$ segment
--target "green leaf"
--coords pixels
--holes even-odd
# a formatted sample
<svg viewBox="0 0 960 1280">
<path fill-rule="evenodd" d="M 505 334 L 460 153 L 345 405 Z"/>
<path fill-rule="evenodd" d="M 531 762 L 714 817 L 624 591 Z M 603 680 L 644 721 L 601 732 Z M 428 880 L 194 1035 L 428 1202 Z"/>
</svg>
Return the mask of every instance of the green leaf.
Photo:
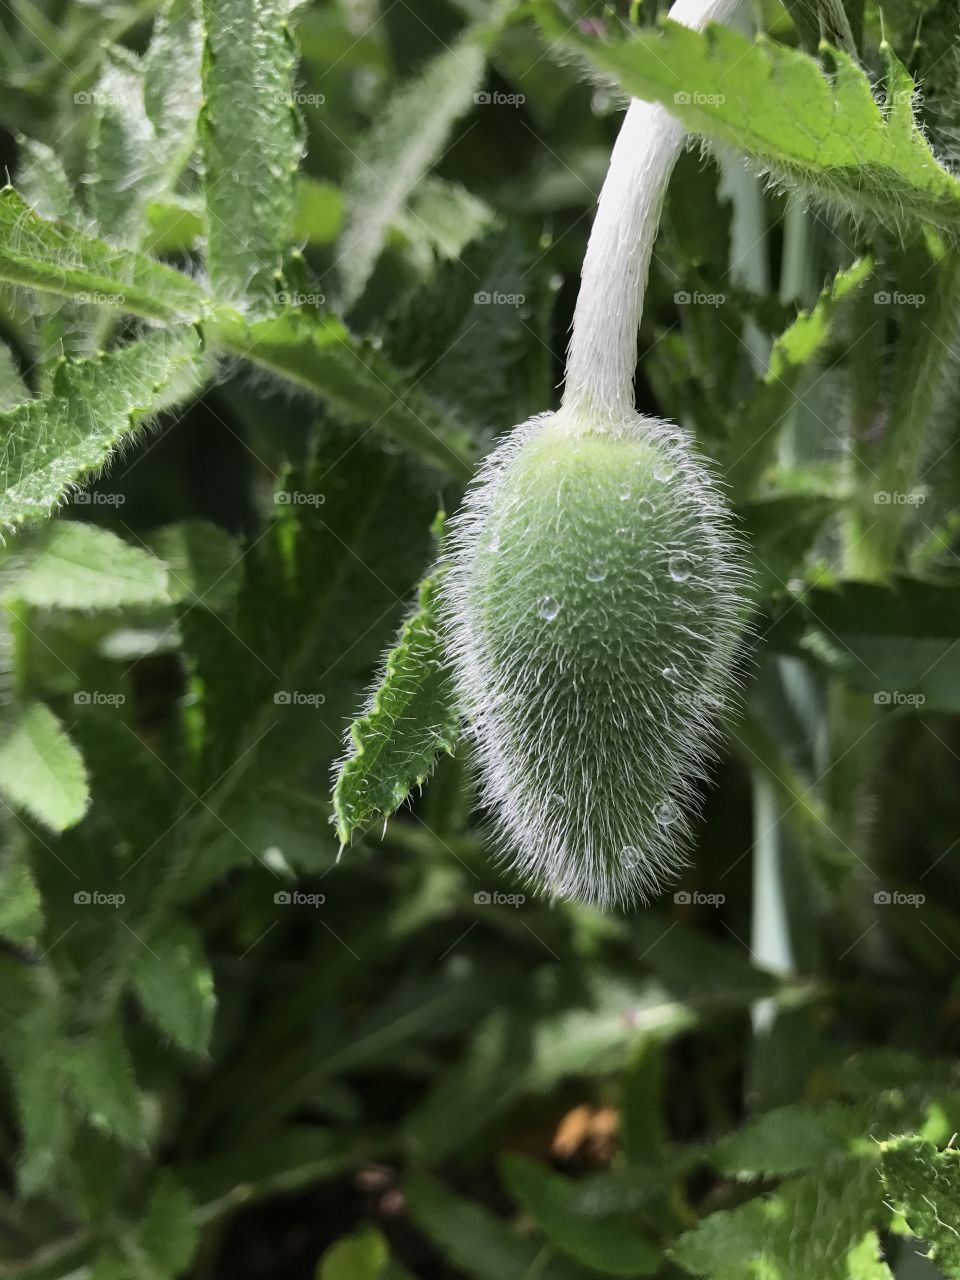
<svg viewBox="0 0 960 1280">
<path fill-rule="evenodd" d="M 57 521 L 42 529 L 11 569 L 13 580 L 3 593 L 3 600 L 16 600 L 39 607 L 73 609 L 108 609 L 126 606 L 165 603 L 169 601 L 167 572 L 163 562 L 147 551 L 127 543 L 109 531 L 96 526 L 73 521 Z"/>
<path fill-rule="evenodd" d="M 817 1174 L 792 1180 L 770 1197 L 753 1199 L 733 1210 L 714 1212 L 678 1239 L 671 1253 L 675 1260 L 692 1274 L 715 1280 L 744 1280 L 745 1276 L 777 1280 L 849 1280 L 848 1256 L 882 1215 L 882 1201 L 875 1159 L 839 1161 Z"/>
<path fill-rule="evenodd" d="M 150 542 L 155 552 L 167 565 L 169 595 L 177 602 L 189 605 L 202 604 L 205 608 L 217 611 L 225 609 L 237 595 L 242 581 L 241 547 L 226 531 L 215 525 L 201 520 L 188 520 L 164 528 L 151 535 Z"/>
<path fill-rule="evenodd" d="M 472 105 L 484 71 L 487 44 L 492 34 L 490 27 L 471 27 L 455 43 L 434 57 L 416 77 L 400 87 L 380 110 L 377 122 L 365 137 L 343 185 L 346 208 L 345 226 L 338 245 L 343 304 L 348 307 L 361 295 L 384 244 L 388 229 L 410 194 L 440 156 L 452 126 Z"/>
<path fill-rule="evenodd" d="M 876 704 L 894 709 L 954 712 L 960 709 L 960 651 L 955 643 L 960 630 L 960 593 L 912 579 L 899 579 L 890 587 L 854 582 L 840 583 L 836 589 L 814 588 L 784 602 L 774 615 L 765 639 L 775 649 L 807 658 L 846 681 L 853 688 L 872 695 Z"/>
<path fill-rule="evenodd" d="M 146 1012 L 163 1034 L 188 1051 L 197 1054 L 208 1052 L 216 1005 L 213 979 L 200 937 L 188 922 L 170 917 L 157 930 L 150 932 L 149 943 L 137 951 L 132 970 L 132 985 Z"/>
<path fill-rule="evenodd" d="M 233 317 L 223 317 L 218 334 L 229 350 L 281 375 L 323 397 L 344 421 L 376 427 L 445 469 L 465 478 L 472 474 L 472 441 L 447 408 L 408 384 L 408 380 L 374 346 L 354 337 L 337 318 L 290 307 L 277 316 L 246 323 Z"/>
<path fill-rule="evenodd" d="M 804 1102 L 763 1113 L 740 1130 L 719 1140 L 710 1151 L 710 1160 L 722 1173 L 745 1179 L 754 1179 L 765 1175 L 780 1177 L 803 1171 L 820 1169 L 828 1161 L 840 1155 L 852 1155 L 866 1142 L 867 1117 L 860 1111 L 833 1103 L 817 1109 Z"/>
<path fill-rule="evenodd" d="M 472 1280 L 501 1280 L 535 1274 L 538 1280 L 586 1280 L 587 1274 L 578 1265 L 560 1258 L 544 1258 L 541 1244 L 517 1234 L 486 1209 L 452 1193 L 436 1180 L 426 1175 L 420 1175 L 406 1180 L 405 1189 L 411 1216 L 416 1225 L 432 1240 L 442 1254 Z"/>
<path fill-rule="evenodd" d="M 893 1280 L 893 1273 L 880 1256 L 880 1244 L 876 1231 L 869 1231 L 864 1235 L 863 1239 L 847 1253 L 847 1280 Z"/>
<path fill-rule="evenodd" d="M 873 95 L 867 74 L 844 52 L 827 50 L 836 69 L 833 75 L 809 55 L 763 38 L 752 41 L 734 31 L 712 25 L 704 34 L 667 20 L 659 30 L 643 30 L 618 42 L 596 40 L 552 11 L 544 21 L 548 35 L 585 55 L 597 70 L 615 77 L 624 91 L 636 97 L 661 103 L 692 132 L 745 153 L 762 169 L 813 194 L 856 211 L 869 210 L 883 220 L 913 218 L 955 231 L 960 225 L 960 182 L 939 163 L 914 121 L 912 105 L 899 82 L 895 106 L 885 113 Z"/>
<path fill-rule="evenodd" d="M 171 188 L 191 156 L 196 144 L 199 113 L 202 99 L 201 66 L 203 39 L 198 0 L 167 0 L 156 20 L 150 44 L 143 58 L 143 92 L 145 109 L 154 131 L 153 153 L 158 171 L 163 175 L 164 185 Z"/>
<path fill-rule="evenodd" d="M 767 371 L 750 398 L 737 410 L 729 440 L 730 480 L 741 492 L 748 490 L 773 455 L 782 430 L 798 400 L 797 389 L 802 373 L 811 366 L 831 336 L 839 307 L 874 271 L 872 258 L 862 257 L 835 276 L 809 311 L 801 311 L 795 320 L 774 342 Z"/>
<path fill-rule="evenodd" d="M 29 1195 L 51 1184 L 72 1137 L 75 1122 L 65 1091 L 64 1066 L 59 1050 L 62 1034 L 62 1012 L 55 989 L 44 983 L 42 974 L 27 975 L 21 966 L 5 960 L 2 968 L 4 1025 L 8 1028 L 0 1047 L 10 1077 L 20 1135 L 20 1150 L 18 1160 L 18 1181 L 23 1194 Z"/>
<path fill-rule="evenodd" d="M 86 770 L 80 753 L 55 715 L 42 703 L 33 703 L 18 715 L 0 743 L 0 795 L 14 807 L 25 810 L 29 815 L 56 833 L 80 822 L 86 811 L 90 800 Z"/>
<path fill-rule="evenodd" d="M 130 438 L 149 416 L 169 407 L 200 389 L 210 367 L 196 330 L 189 328 L 159 331 L 95 359 L 58 364 L 50 396 L 30 401 L 0 416 L 0 433 L 5 441 L 0 470 L 0 524 L 10 527 L 46 516 L 60 502 L 69 488 L 103 467 L 115 445 Z"/>
<path fill-rule="evenodd" d="M 641 1276 L 655 1274 L 662 1263 L 662 1253 L 625 1217 L 607 1217 L 600 1220 L 578 1217 L 576 1210 L 576 1184 L 571 1180 L 553 1172 L 536 1160 L 512 1154 L 503 1158 L 500 1166 L 505 1183 L 512 1194 L 535 1220 L 555 1246 L 600 1274 L 619 1276 Z"/>
<path fill-rule="evenodd" d="M 89 302 L 149 319 L 174 322 L 196 322 L 207 314 L 211 301 L 202 287 L 178 271 L 132 251 L 122 251 L 65 224 L 46 220 L 33 213 L 18 193 L 8 186 L 0 192 L 0 277 L 2 281 L 60 295 L 82 303 Z"/>
<path fill-rule="evenodd" d="M 960 1276 L 960 1152 L 952 1148 L 939 1151 L 931 1143 L 918 1138 L 905 1138 L 885 1145 L 881 1159 L 881 1173 L 885 1189 L 893 1206 L 903 1217 L 911 1232 L 931 1246 L 928 1255 L 938 1268 L 953 1280 Z"/>
<path fill-rule="evenodd" d="M 11 837 L 13 833 L 8 834 L 8 849 L 0 867 L 0 937 L 16 943 L 25 943 L 38 937 L 43 927 L 43 917 L 42 904 L 38 888 L 24 854 Z"/>
<path fill-rule="evenodd" d="M 317 1280 L 376 1280 L 382 1276 L 389 1259 L 388 1245 L 382 1233 L 375 1227 L 371 1226 L 337 1242 L 325 1251 L 317 1270 Z"/>
<path fill-rule="evenodd" d="M 106 49 L 103 68 L 94 90 L 88 95 L 94 107 L 94 123 L 89 150 L 89 203 L 103 237 L 111 243 L 133 247 L 137 245 L 145 228 L 148 202 L 158 186 L 152 154 L 153 130 L 144 106 L 143 71 L 139 60 L 124 47 Z"/>
<path fill-rule="evenodd" d="M 311 244 L 329 244 L 335 240 L 341 229 L 344 213 L 343 195 L 340 189 L 328 182 L 321 181 L 303 174 L 296 183 L 296 212 L 295 239 Z"/>
<path fill-rule="evenodd" d="M 19 160 L 17 186 L 24 200 L 40 217 L 48 219 L 68 218 L 73 212 L 77 203 L 73 188 L 60 159 L 52 149 L 43 143 L 31 138 L 22 138 L 19 144 Z"/>
<path fill-rule="evenodd" d="M 119 1023 L 107 1022 L 72 1043 L 66 1064 L 72 1096 L 82 1115 L 95 1127 L 131 1147 L 144 1147 L 146 1143 L 145 1116 L 128 1048 Z"/>
<path fill-rule="evenodd" d="M 339 766 L 333 797 L 337 831 L 341 844 L 348 844 L 354 831 L 365 829 L 377 816 L 388 817 L 400 807 L 413 789 L 422 785 L 434 768 L 441 751 L 453 755 L 459 738 L 459 717 L 435 617 L 436 601 L 442 569 L 437 569 L 421 582 L 416 610 L 406 620 L 367 701 L 364 712 L 348 729 L 347 754 Z"/>
<path fill-rule="evenodd" d="M 296 213 L 294 181 L 301 154 L 300 133 L 293 102 L 291 77 L 295 62 L 288 24 L 289 0 L 201 0 L 205 39 L 202 76 L 204 99 L 200 125 L 207 218 L 207 264 L 214 293 L 222 300 L 248 304 L 255 310 L 273 310 L 284 256 L 293 244 Z"/>
<path fill-rule="evenodd" d="M 13 408 L 30 397 L 29 391 L 24 383 L 10 348 L 4 343 L 0 342 L 0 413 Z"/>
<path fill-rule="evenodd" d="M 199 1240 L 199 1229 L 196 1222 L 196 1207 L 188 1191 L 169 1170 L 161 1168 L 151 1189 L 142 1218 L 137 1230 L 137 1243 L 151 1264 L 151 1273 L 147 1280 L 175 1280 L 188 1270 Z"/>
</svg>

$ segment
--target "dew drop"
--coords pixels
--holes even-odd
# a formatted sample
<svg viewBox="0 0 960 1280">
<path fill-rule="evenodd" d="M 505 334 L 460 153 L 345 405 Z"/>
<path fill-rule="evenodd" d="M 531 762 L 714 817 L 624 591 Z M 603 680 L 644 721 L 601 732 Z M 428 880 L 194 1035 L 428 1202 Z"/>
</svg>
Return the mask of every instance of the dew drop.
<svg viewBox="0 0 960 1280">
<path fill-rule="evenodd" d="M 664 678 L 670 681 L 674 681 L 678 678 L 679 673 L 675 667 L 668 665 L 662 669 L 661 673 Z"/>
<path fill-rule="evenodd" d="M 593 582 L 601 582 L 607 577 L 607 570 L 605 564 L 600 560 L 592 560 L 588 566 L 586 572 L 587 580 Z"/>
<path fill-rule="evenodd" d="M 670 825 L 676 820 L 679 815 L 678 807 L 670 800 L 668 799 L 661 802 L 657 808 L 655 814 L 656 821 L 661 826 L 665 827 Z"/>
<path fill-rule="evenodd" d="M 615 531 L 617 537 L 627 539 L 632 537 L 632 530 L 628 527 L 620 526 Z"/>
<path fill-rule="evenodd" d="M 538 606 L 538 613 L 540 617 L 546 621 L 553 621 L 557 616 L 560 609 L 560 603 L 556 598 L 550 595 L 546 595 L 540 598 Z"/>
<path fill-rule="evenodd" d="M 630 485 L 624 484 L 618 489 L 618 496 L 621 502 L 624 502 L 630 499 L 632 491 Z"/>
<path fill-rule="evenodd" d="M 683 582 L 689 579 L 692 571 L 692 562 L 688 556 L 680 554 L 676 555 L 670 557 L 668 565 L 670 575 L 674 582 Z"/>
<path fill-rule="evenodd" d="M 675 470 L 673 463 L 667 460 L 662 460 L 655 466 L 654 473 L 654 477 L 657 481 L 662 482 L 668 481 L 673 477 Z"/>
<path fill-rule="evenodd" d="M 639 865 L 640 861 L 640 856 L 639 851 L 636 847 L 627 845 L 622 849 L 622 857 L 624 865 L 628 868 L 633 868 Z"/>
</svg>

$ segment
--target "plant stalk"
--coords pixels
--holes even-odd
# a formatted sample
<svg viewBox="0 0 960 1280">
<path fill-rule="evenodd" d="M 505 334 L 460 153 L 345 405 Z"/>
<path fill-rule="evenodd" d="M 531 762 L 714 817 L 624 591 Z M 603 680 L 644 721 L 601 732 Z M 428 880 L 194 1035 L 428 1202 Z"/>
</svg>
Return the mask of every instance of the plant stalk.
<svg viewBox="0 0 960 1280">
<path fill-rule="evenodd" d="M 591 425 L 614 424 L 634 411 L 633 381 L 637 360 L 637 340 L 651 258 L 667 186 L 684 141 L 684 129 L 663 106 L 633 99 L 612 152 L 584 260 L 568 353 L 562 408 L 566 417 L 589 417 Z M 670 19 L 697 30 L 712 22 L 724 22 L 732 16 L 740 0 L 676 0 L 669 13 Z"/>
</svg>

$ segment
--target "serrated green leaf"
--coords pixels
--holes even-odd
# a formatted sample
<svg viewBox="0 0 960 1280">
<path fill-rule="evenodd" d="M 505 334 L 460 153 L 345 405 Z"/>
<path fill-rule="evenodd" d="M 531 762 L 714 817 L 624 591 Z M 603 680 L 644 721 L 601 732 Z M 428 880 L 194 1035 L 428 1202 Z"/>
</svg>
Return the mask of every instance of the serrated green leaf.
<svg viewBox="0 0 960 1280">
<path fill-rule="evenodd" d="M 376 123 L 365 137 L 343 185 L 346 210 L 345 226 L 338 245 L 342 301 L 347 307 L 361 295 L 384 244 L 387 231 L 410 194 L 440 156 L 452 126 L 471 107 L 482 77 L 491 28 L 478 26 L 469 29 L 455 43 L 434 57 L 417 76 L 399 88 L 381 109 Z"/>
<path fill-rule="evenodd" d="M 195 328 L 161 330 L 95 359 L 59 364 L 50 395 L 24 403 L 0 416 L 0 435 L 4 442 L 0 458 L 0 524 L 9 527 L 47 516 L 59 503 L 69 488 L 104 466 L 116 444 L 129 439 L 147 418 L 200 389 L 210 366 Z"/>
<path fill-rule="evenodd" d="M 82 303 L 87 302 L 154 320 L 188 323 L 200 320 L 209 312 L 210 300 L 202 287 L 178 271 L 133 251 L 122 251 L 65 224 L 45 220 L 32 211 L 17 192 L 10 187 L 0 190 L 0 281 L 60 295 Z"/>
<path fill-rule="evenodd" d="M 815 1108 L 804 1102 L 763 1113 L 738 1131 L 719 1140 L 710 1151 L 709 1159 L 722 1173 L 751 1180 L 765 1175 L 781 1177 L 803 1171 L 820 1169 L 830 1160 L 838 1156 L 855 1154 L 858 1146 L 866 1141 L 867 1119 L 861 1111 L 836 1104 Z"/>
<path fill-rule="evenodd" d="M 150 934 L 149 944 L 137 952 L 132 969 L 132 985 L 146 1012 L 163 1034 L 190 1052 L 202 1055 L 208 1051 L 216 1005 L 213 979 L 200 937 L 192 927 L 183 920 L 171 918 Z"/>
<path fill-rule="evenodd" d="M 405 378 L 374 346 L 353 336 L 337 318 L 288 306 L 277 316 L 246 323 L 231 317 L 223 317 L 219 337 L 231 351 L 281 375 L 327 400 L 344 421 L 373 426 L 423 455 L 434 464 L 465 478 L 472 473 L 473 442 L 448 409 L 410 385 Z"/>
<path fill-rule="evenodd" d="M 628 94 L 662 104 L 692 132 L 745 153 L 758 166 L 806 192 L 885 219 L 909 217 L 954 230 L 960 229 L 960 181 L 941 165 L 913 120 L 910 104 L 888 118 L 873 95 L 867 74 L 844 52 L 828 50 L 836 71 L 831 75 L 811 56 L 763 38 L 752 42 L 735 31 L 712 25 L 704 34 L 667 20 L 659 30 L 643 30 L 618 42 L 594 39 L 551 10 L 544 24 L 549 35 L 586 56 L 596 69 L 614 76 Z"/>
<path fill-rule="evenodd" d="M 274 310 L 283 258 L 293 244 L 296 213 L 294 181 L 301 154 L 300 134 L 292 94 L 293 50 L 288 25 L 290 7 L 286 0 L 201 0 L 205 37 L 202 74 L 204 98 L 200 127 L 207 215 L 207 264 L 214 291 L 218 298 L 262 310 Z"/>
<path fill-rule="evenodd" d="M 882 1198 L 875 1158 L 841 1161 L 814 1175 L 790 1180 L 773 1196 L 753 1199 L 733 1210 L 714 1212 L 678 1239 L 671 1252 L 676 1262 L 693 1274 L 715 1280 L 744 1280 L 747 1276 L 773 1280 L 849 1280 L 847 1257 L 882 1215 Z"/>
<path fill-rule="evenodd" d="M 64 1156 L 71 1140 L 75 1124 L 64 1086 L 64 1067 L 59 1053 L 50 1049 L 59 1046 L 62 1033 L 61 1011 L 55 992 L 45 989 L 40 981 L 25 975 L 9 961 L 3 974 L 7 1034 L 2 1038 L 2 1055 L 10 1075 L 20 1136 L 20 1149 L 18 1157 L 18 1181 L 23 1194 L 29 1195 L 49 1186 L 55 1177 L 58 1163 Z M 8 1007 L 14 1002 L 21 1006 L 15 1010 Z"/>
<path fill-rule="evenodd" d="M 881 1173 L 885 1189 L 893 1206 L 904 1218 L 911 1232 L 931 1246 L 928 1255 L 951 1280 L 960 1277 L 960 1151 L 950 1148 L 940 1151 L 929 1142 L 918 1138 L 905 1138 L 885 1145 L 881 1159 Z"/>
<path fill-rule="evenodd" d="M 421 1175 L 406 1180 L 405 1189 L 412 1220 L 433 1242 L 443 1255 L 472 1280 L 502 1280 L 506 1277 L 521 1277 L 534 1272 L 539 1280 L 585 1280 L 588 1274 L 575 1263 L 556 1257 L 545 1257 L 538 1242 L 519 1235 L 486 1209 L 454 1194 L 433 1178 Z"/>
<path fill-rule="evenodd" d="M 167 565 L 169 595 L 175 601 L 190 605 L 201 604 L 208 609 L 219 611 L 227 607 L 239 591 L 242 579 L 241 550 L 239 545 L 226 531 L 215 525 L 201 520 L 189 520 L 165 527 L 151 535 L 150 542 L 155 552 Z"/>
<path fill-rule="evenodd" d="M 71 1043 L 66 1066 L 72 1097 L 82 1116 L 92 1125 L 127 1145 L 134 1147 L 144 1147 L 146 1143 L 145 1115 L 129 1052 L 121 1027 L 115 1022 L 108 1022 L 87 1033 Z"/>
<path fill-rule="evenodd" d="M 43 608 L 86 609 L 106 609 L 169 602 L 167 570 L 163 562 L 148 551 L 125 542 L 113 533 L 93 525 L 63 520 L 47 526 L 33 538 L 12 567 L 10 584 L 3 592 L 2 600 L 17 600 Z"/>
<path fill-rule="evenodd" d="M 189 1192 L 170 1170 L 161 1168 L 152 1186 L 137 1233 L 137 1243 L 151 1266 L 150 1280 L 175 1280 L 187 1271 L 199 1240 L 199 1229 L 196 1222 L 196 1208 Z"/>
<path fill-rule="evenodd" d="M 553 1172 L 538 1161 L 512 1154 L 503 1158 L 500 1166 L 504 1180 L 511 1193 L 535 1220 L 556 1247 L 601 1275 L 640 1276 L 655 1274 L 663 1263 L 662 1253 L 625 1217 L 608 1217 L 600 1220 L 578 1217 L 576 1210 L 576 1186 L 571 1180 Z"/>
<path fill-rule="evenodd" d="M 49 829 L 60 832 L 80 821 L 86 812 L 90 799 L 86 770 L 80 753 L 55 715 L 42 703 L 33 703 L 20 712 L 0 742 L 0 794 L 15 808 L 22 809 Z"/>
<path fill-rule="evenodd" d="M 416 609 L 403 624 L 398 639 L 368 697 L 367 706 L 348 731 L 347 754 L 339 766 L 333 796 L 337 832 L 342 844 L 348 844 L 354 832 L 363 829 L 379 816 L 388 817 L 400 807 L 414 788 L 421 786 L 432 771 L 441 752 L 454 754 L 459 736 L 459 714 L 437 627 L 435 612 L 442 569 L 437 569 L 421 582 Z"/>
<path fill-rule="evenodd" d="M 42 904 L 38 888 L 24 854 L 11 839 L 0 866 L 0 937 L 16 943 L 23 943 L 38 937 L 43 926 L 43 915 Z"/>
<path fill-rule="evenodd" d="M 386 1239 L 376 1227 L 371 1226 L 339 1241 L 326 1250 L 317 1269 L 317 1280 L 378 1280 L 383 1274 L 389 1259 L 389 1251 Z"/>
</svg>

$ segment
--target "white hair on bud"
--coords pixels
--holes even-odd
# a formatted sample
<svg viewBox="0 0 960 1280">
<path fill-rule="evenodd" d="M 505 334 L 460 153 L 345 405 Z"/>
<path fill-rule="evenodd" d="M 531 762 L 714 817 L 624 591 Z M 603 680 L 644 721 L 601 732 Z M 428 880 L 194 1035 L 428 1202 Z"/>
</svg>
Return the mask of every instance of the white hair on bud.
<svg viewBox="0 0 960 1280">
<path fill-rule="evenodd" d="M 636 415 L 633 396 L 636 344 L 652 250 L 667 184 L 683 142 L 683 130 L 662 106 L 633 101 L 614 149 L 586 253 L 569 350 L 562 408 L 517 426 L 488 458 L 451 526 L 440 612 L 456 683 L 475 746 L 483 800 L 489 808 L 500 851 L 520 872 L 554 895 L 608 906 L 650 897 L 685 861 L 700 781 L 736 680 L 736 651 L 745 616 L 743 556 L 715 482 L 684 432 L 662 420 Z M 669 16 L 694 28 L 731 16 L 738 0 L 677 0 Z"/>
<path fill-rule="evenodd" d="M 744 616 L 742 553 L 716 484 L 684 433 L 666 422 L 630 414 L 615 432 L 596 433 L 561 414 L 537 416 L 515 429 L 488 458 L 449 530 L 442 621 L 499 853 L 522 874 L 554 895 L 604 906 L 648 899 L 683 865 L 703 772 L 736 683 L 736 654 Z"/>
</svg>

